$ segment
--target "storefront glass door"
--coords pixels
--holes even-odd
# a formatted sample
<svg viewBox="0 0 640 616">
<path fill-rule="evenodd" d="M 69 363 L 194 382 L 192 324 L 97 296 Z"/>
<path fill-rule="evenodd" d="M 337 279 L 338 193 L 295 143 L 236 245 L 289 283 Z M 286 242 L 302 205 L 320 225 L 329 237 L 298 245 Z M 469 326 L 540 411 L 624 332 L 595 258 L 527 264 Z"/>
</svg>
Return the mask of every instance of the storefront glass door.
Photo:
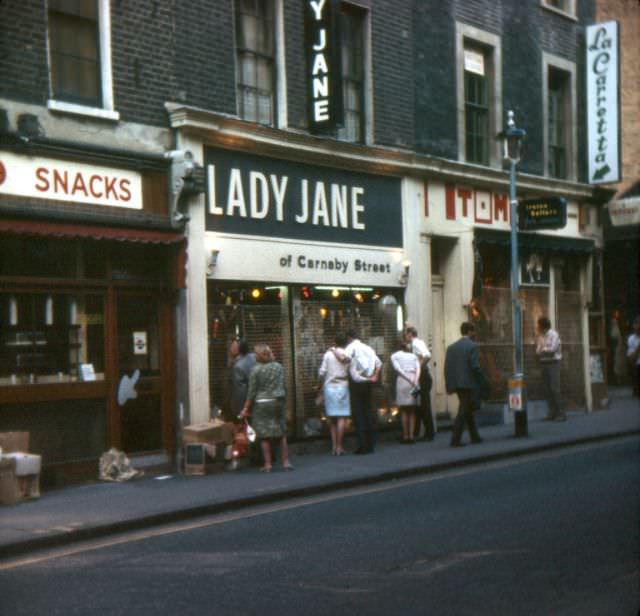
<svg viewBox="0 0 640 616">
<path fill-rule="evenodd" d="M 120 425 L 121 447 L 126 453 L 161 450 L 162 446 L 162 409 L 158 302 L 155 297 L 135 294 L 120 294 L 117 301 L 117 369 L 118 377 L 116 398 L 120 416 Z"/>
</svg>

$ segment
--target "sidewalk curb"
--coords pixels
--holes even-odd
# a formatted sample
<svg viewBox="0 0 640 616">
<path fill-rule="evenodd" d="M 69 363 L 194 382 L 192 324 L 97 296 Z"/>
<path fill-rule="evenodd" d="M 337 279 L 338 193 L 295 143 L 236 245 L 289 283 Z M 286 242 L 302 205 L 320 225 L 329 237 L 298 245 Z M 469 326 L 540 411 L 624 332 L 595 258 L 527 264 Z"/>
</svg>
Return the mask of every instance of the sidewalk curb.
<svg viewBox="0 0 640 616">
<path fill-rule="evenodd" d="M 54 548 L 122 533 L 168 524 L 279 501 L 316 495 L 328 491 L 339 491 L 393 480 L 432 474 L 460 467 L 477 465 L 509 458 L 516 458 L 532 454 L 640 435 L 640 428 L 567 440 L 560 442 L 546 443 L 520 449 L 462 458 L 445 462 L 388 471 L 373 475 L 357 477 L 342 481 L 319 482 L 309 486 L 277 490 L 273 492 L 239 498 L 223 502 L 174 510 L 91 527 L 74 529 L 70 531 L 44 537 L 33 538 L 6 544 L 0 547 L 0 561 L 26 554 L 35 551 Z"/>
</svg>

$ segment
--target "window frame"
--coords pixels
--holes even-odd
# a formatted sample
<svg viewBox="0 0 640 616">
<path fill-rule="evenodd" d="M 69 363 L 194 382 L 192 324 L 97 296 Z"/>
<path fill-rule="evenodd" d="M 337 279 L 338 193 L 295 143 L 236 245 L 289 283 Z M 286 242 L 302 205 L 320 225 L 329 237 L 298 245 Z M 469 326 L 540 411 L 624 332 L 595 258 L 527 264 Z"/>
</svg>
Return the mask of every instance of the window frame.
<svg viewBox="0 0 640 616">
<path fill-rule="evenodd" d="M 344 2 L 340 5 L 340 13 L 349 13 L 357 17 L 360 21 L 362 41 L 361 75 L 359 96 L 360 100 L 360 113 L 361 123 L 359 137 L 355 140 L 347 138 L 346 127 L 336 129 L 336 139 L 346 142 L 368 144 L 373 142 L 373 117 L 371 65 L 371 20 L 370 11 L 364 7 L 356 4 Z M 344 65 L 342 66 L 343 96 L 343 104 L 345 119 L 345 125 L 348 110 L 346 100 L 348 90 L 346 81 Z M 345 40 L 343 28 L 341 30 L 340 51 L 342 55 Z"/>
<path fill-rule="evenodd" d="M 456 72 L 458 159 L 462 161 L 497 168 L 501 166 L 501 156 L 499 144 L 495 138 L 501 127 L 502 115 L 502 69 L 501 38 L 502 37 L 456 21 Z M 484 56 L 487 85 L 487 97 L 488 119 L 487 142 L 488 157 L 486 163 L 480 163 L 467 160 L 467 108 L 465 58 L 465 50 L 482 51 Z"/>
<path fill-rule="evenodd" d="M 577 73 L 576 64 L 558 56 L 543 52 L 542 68 L 543 72 L 542 78 L 543 132 L 543 156 L 544 176 L 560 180 L 577 181 L 577 146 L 578 142 L 577 127 L 577 83 L 576 79 Z M 552 145 L 550 131 L 550 112 L 549 108 L 550 98 L 549 80 L 552 72 L 564 73 L 564 77 L 562 109 L 564 127 L 565 171 L 564 177 L 558 177 L 550 173 L 550 149 Z"/>
<path fill-rule="evenodd" d="M 271 121 L 267 123 L 248 118 L 242 112 L 242 98 L 240 94 L 241 82 L 241 68 L 240 55 L 242 51 L 239 44 L 238 35 L 239 26 L 238 21 L 238 13 L 240 9 L 239 0 L 235 0 L 233 4 L 234 44 L 235 66 L 235 81 L 236 113 L 239 118 L 252 123 L 279 128 L 287 128 L 287 122 L 286 73 L 285 69 L 284 28 L 283 5 L 282 0 L 273 0 L 273 49 L 270 58 L 273 73 L 271 87 Z M 257 51 L 246 49 L 251 52 L 259 55 Z"/>
<path fill-rule="evenodd" d="M 552 3 L 552 0 L 540 0 L 541 6 L 545 9 L 563 16 L 577 21 L 576 12 L 576 0 L 562 0 L 563 7 L 554 6 Z"/>
<path fill-rule="evenodd" d="M 56 99 L 53 92 L 52 73 L 53 64 L 49 34 L 49 21 L 47 25 L 47 49 L 49 76 L 49 98 L 47 102 L 48 109 L 59 112 L 94 117 L 102 119 L 116 121 L 120 120 L 120 114 L 114 109 L 111 45 L 111 21 L 110 0 L 97 0 L 98 54 L 98 72 L 97 76 L 100 86 L 101 107 L 82 104 Z M 47 21 L 50 14 L 47 10 Z"/>
</svg>

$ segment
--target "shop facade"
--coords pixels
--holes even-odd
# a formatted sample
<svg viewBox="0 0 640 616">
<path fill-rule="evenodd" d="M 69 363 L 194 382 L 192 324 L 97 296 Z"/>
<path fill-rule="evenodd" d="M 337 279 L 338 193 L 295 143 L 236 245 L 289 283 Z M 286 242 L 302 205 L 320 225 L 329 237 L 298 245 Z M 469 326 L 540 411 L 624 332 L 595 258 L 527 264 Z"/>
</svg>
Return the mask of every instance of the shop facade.
<svg viewBox="0 0 640 616">
<path fill-rule="evenodd" d="M 287 380 L 287 413 L 289 434 L 294 438 L 322 435 L 326 429 L 321 405 L 317 404 L 317 374 L 324 352 L 333 345 L 336 333 L 355 328 L 362 340 L 371 345 L 386 364 L 403 325 L 403 305 L 407 263 L 403 245 L 402 182 L 400 178 L 220 148 L 204 146 L 204 165 L 207 177 L 203 247 L 207 267 L 206 280 L 209 386 L 211 410 L 233 420 L 230 414 L 229 347 L 232 338 L 245 338 L 249 344 L 268 343 L 285 369 Z M 397 413 L 393 399 L 393 376 L 387 367 L 374 397 L 380 426 L 394 422 Z"/>
<path fill-rule="evenodd" d="M 0 431 L 27 430 L 30 434 L 30 450 L 42 456 L 44 484 L 96 476 L 99 456 L 112 446 L 131 455 L 154 456 L 159 462 L 168 462 L 175 453 L 175 328 L 174 308 L 178 291 L 184 286 L 184 236 L 169 225 L 167 190 L 167 163 L 159 156 L 133 156 L 129 153 L 81 148 L 42 138 L 25 146 L 7 134 L 0 155 Z"/>
<path fill-rule="evenodd" d="M 507 398 L 507 382 L 514 369 L 513 315 L 510 284 L 511 276 L 511 227 L 508 197 L 504 188 L 443 181 L 426 181 L 425 186 L 425 208 L 424 231 L 428 233 L 431 250 L 432 349 L 434 356 L 434 406 L 439 415 L 456 413 L 456 404 L 444 389 L 442 358 L 447 345 L 458 337 L 460 321 L 468 320 L 475 324 L 482 365 L 491 384 L 490 406 L 505 408 Z M 528 232 L 518 231 L 519 277 L 523 363 L 530 413 L 537 417 L 545 413 L 542 379 L 535 351 L 537 318 L 547 316 L 562 338 L 561 382 L 564 405 L 569 409 L 593 409 L 607 395 L 602 370 L 604 355 L 601 270 L 602 231 L 597 215 L 600 205 L 590 202 L 589 193 L 566 199 L 566 223 L 562 228 Z M 542 187 L 525 183 L 525 196 L 540 198 Z M 511 418 L 505 413 L 505 422 Z"/>
</svg>

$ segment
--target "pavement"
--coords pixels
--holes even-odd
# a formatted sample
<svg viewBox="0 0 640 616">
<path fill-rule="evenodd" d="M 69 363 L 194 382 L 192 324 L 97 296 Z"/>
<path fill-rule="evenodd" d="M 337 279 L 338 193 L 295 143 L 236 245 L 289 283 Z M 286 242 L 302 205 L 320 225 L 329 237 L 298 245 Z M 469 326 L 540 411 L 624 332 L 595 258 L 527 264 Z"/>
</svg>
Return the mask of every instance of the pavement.
<svg viewBox="0 0 640 616">
<path fill-rule="evenodd" d="M 201 476 L 168 475 L 158 476 L 151 475 L 121 483 L 101 482 L 67 487 L 43 493 L 40 498 L 8 506 L 0 506 L 0 559 L 22 555 L 33 551 L 109 535 L 292 498 L 442 471 L 454 468 L 583 444 L 640 434 L 640 401 L 631 397 L 630 388 L 610 388 L 608 408 L 590 413 L 578 411 L 569 412 L 567 422 L 529 421 L 527 437 L 515 437 L 513 424 L 480 427 L 483 443 L 470 445 L 467 432 L 463 438 L 464 447 L 450 448 L 450 432 L 439 432 L 433 441 L 404 445 L 397 442 L 397 433 L 380 434 L 374 455 L 328 456 L 328 445 L 303 443 L 290 445 L 290 458 L 296 469 L 292 472 L 283 472 L 276 464 L 272 473 L 266 475 L 253 466 Z"/>
</svg>

